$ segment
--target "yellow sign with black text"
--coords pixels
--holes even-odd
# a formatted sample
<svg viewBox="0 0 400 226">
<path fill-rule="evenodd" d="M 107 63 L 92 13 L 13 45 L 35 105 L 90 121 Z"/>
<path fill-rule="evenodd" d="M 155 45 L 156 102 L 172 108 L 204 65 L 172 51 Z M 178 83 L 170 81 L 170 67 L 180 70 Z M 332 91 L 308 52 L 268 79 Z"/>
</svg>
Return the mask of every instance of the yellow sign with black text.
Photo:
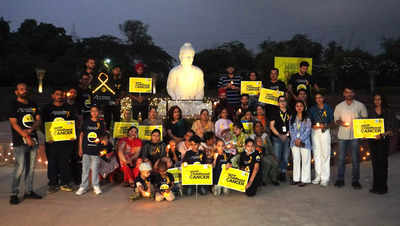
<svg viewBox="0 0 400 226">
<path fill-rule="evenodd" d="M 171 168 L 166 171 L 170 173 L 173 175 L 174 179 L 174 183 L 179 183 L 181 180 L 181 169 L 179 168 Z"/>
<path fill-rule="evenodd" d="M 136 126 L 134 127 L 138 128 L 138 123 L 137 121 L 134 121 L 130 122 L 114 122 L 113 134 L 113 138 L 120 138 L 127 137 L 128 133 L 128 129 L 132 126 Z"/>
<path fill-rule="evenodd" d="M 354 119 L 353 122 L 353 126 L 354 138 L 376 138 L 376 136 L 385 132 L 384 125 L 384 119 Z"/>
<path fill-rule="evenodd" d="M 260 91 L 262 85 L 262 82 L 260 81 L 241 81 L 241 94 L 256 95 L 257 95 L 261 92 Z"/>
<path fill-rule="evenodd" d="M 183 164 L 182 167 L 182 185 L 212 185 L 213 181 L 212 170 L 212 165 L 208 164 L 197 164 L 187 165 Z"/>
<path fill-rule="evenodd" d="M 152 93 L 152 78 L 133 77 L 130 77 L 129 80 L 129 92 L 132 93 Z"/>
<path fill-rule="evenodd" d="M 248 134 L 252 134 L 253 132 L 253 122 L 243 121 L 241 122 L 243 126 L 244 132 Z"/>
<path fill-rule="evenodd" d="M 222 171 L 219 178 L 218 185 L 221 186 L 234 190 L 242 192 L 245 192 L 245 190 L 248 180 L 249 176 L 248 172 L 233 168 L 226 169 L 224 164 L 222 167 Z"/>
<path fill-rule="evenodd" d="M 279 69 L 279 74 L 278 79 L 286 83 L 287 84 L 290 78 L 290 76 L 299 72 L 300 64 L 303 60 L 309 63 L 309 67 L 308 68 L 307 73 L 311 75 L 312 73 L 312 58 L 294 57 L 274 57 L 274 67 L 278 69 Z"/>
<path fill-rule="evenodd" d="M 63 141 L 76 140 L 75 121 L 71 120 L 72 121 L 64 121 L 58 120 L 60 121 L 46 122 L 45 123 L 45 136 L 46 142 L 52 142 Z"/>
<path fill-rule="evenodd" d="M 284 92 L 277 90 L 267 89 L 265 88 L 261 88 L 259 99 L 259 102 L 278 106 L 278 99 L 279 97 L 284 95 Z"/>
<path fill-rule="evenodd" d="M 139 129 L 139 132 L 138 137 L 142 140 L 151 140 L 151 134 L 154 129 L 156 129 L 160 130 L 160 138 L 162 141 L 162 135 L 163 137 L 162 130 L 162 125 L 140 125 L 138 129 Z"/>
</svg>

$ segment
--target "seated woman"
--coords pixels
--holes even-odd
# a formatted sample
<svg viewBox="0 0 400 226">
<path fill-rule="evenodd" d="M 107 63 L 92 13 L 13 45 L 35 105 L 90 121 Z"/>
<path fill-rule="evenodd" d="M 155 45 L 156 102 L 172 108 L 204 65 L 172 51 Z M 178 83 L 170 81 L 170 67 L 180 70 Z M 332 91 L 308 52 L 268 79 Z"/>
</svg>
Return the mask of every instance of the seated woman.
<svg viewBox="0 0 400 226">
<path fill-rule="evenodd" d="M 231 162 L 234 168 L 238 168 L 239 154 L 243 152 L 244 151 L 245 143 L 246 138 L 247 140 L 247 136 L 243 131 L 243 127 L 242 123 L 238 122 L 240 123 L 235 123 L 233 126 L 233 131 L 231 135 L 231 139 L 227 144 L 227 148 L 230 149 L 234 149 L 233 153 L 231 150 L 231 154 L 236 155 L 232 157 Z"/>
<path fill-rule="evenodd" d="M 256 114 L 255 118 L 256 120 L 261 122 L 264 128 L 265 129 L 270 128 L 267 125 L 267 118 L 266 116 L 264 107 L 261 105 L 257 105 L 256 110 Z"/>
<path fill-rule="evenodd" d="M 207 163 L 210 164 L 213 162 L 213 158 L 215 147 L 216 138 L 214 133 L 212 132 L 206 132 L 204 135 L 204 142 L 201 143 L 200 150 L 202 150 L 206 153 L 207 159 Z"/>
<path fill-rule="evenodd" d="M 120 161 L 121 169 L 124 175 L 124 181 L 125 185 L 129 185 L 133 187 L 135 178 L 139 175 L 139 168 L 138 168 L 142 161 L 139 157 L 140 155 L 140 150 L 142 146 L 142 141 L 138 137 L 138 129 L 133 126 L 128 129 L 128 137 L 120 139 L 118 146 L 118 156 Z"/>
<path fill-rule="evenodd" d="M 162 119 L 158 118 L 157 107 L 155 106 L 150 106 L 149 109 L 148 114 L 148 118 L 144 120 L 142 124 L 145 125 L 163 125 Z"/>
<path fill-rule="evenodd" d="M 169 139 L 174 139 L 177 143 L 183 140 L 183 138 L 187 130 L 184 119 L 182 117 L 182 113 L 181 109 L 177 106 L 174 106 L 169 109 L 168 114 L 168 120 L 166 128 L 167 128 L 167 132 Z"/>
<path fill-rule="evenodd" d="M 242 170 L 249 172 L 249 177 L 248 182 L 246 186 L 246 195 L 249 196 L 253 196 L 256 194 L 258 186 L 259 186 L 262 180 L 261 179 L 261 169 L 260 167 L 261 157 L 257 151 L 255 151 L 255 142 L 251 138 L 247 138 L 245 142 L 245 149 L 246 150 L 241 153 L 240 152 L 239 164 L 239 168 Z"/>
<path fill-rule="evenodd" d="M 234 123 L 229 119 L 228 118 L 228 112 L 226 108 L 223 108 L 221 112 L 218 120 L 216 121 L 215 126 L 215 132 L 216 136 L 221 138 L 223 137 L 223 133 L 230 130 L 230 124 Z"/>
<path fill-rule="evenodd" d="M 141 158 L 142 158 L 144 162 L 150 162 L 151 165 L 154 165 L 155 162 L 161 158 L 166 156 L 166 147 L 165 143 L 162 142 L 160 138 L 161 134 L 160 130 L 156 129 L 154 129 L 151 133 L 151 141 L 144 144 L 141 150 Z"/>
<path fill-rule="evenodd" d="M 209 113 L 207 109 L 202 109 L 200 113 L 200 119 L 195 121 L 192 126 L 192 129 L 195 133 L 198 136 L 202 139 L 205 138 L 203 137 L 205 132 L 213 132 L 214 130 L 214 124 L 210 119 Z"/>
</svg>

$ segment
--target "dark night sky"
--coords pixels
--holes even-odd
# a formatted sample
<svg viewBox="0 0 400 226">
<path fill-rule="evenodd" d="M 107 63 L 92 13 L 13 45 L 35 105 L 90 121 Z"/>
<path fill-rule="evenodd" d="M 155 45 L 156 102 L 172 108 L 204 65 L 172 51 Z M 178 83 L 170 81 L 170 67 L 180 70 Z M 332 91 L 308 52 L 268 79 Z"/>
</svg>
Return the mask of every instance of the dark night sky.
<svg viewBox="0 0 400 226">
<path fill-rule="evenodd" d="M 71 0 L 67 1 L 49 0 L 2 0 L 0 7 L 0 16 L 11 22 L 12 30 L 16 29 L 24 19 L 30 18 L 64 27 L 70 35 L 74 23 L 77 33 L 80 38 L 107 34 L 122 37 L 117 25 L 129 19 L 140 20 L 149 26 L 149 32 L 156 44 L 168 51 L 175 58 L 179 48 L 186 41 L 191 42 L 197 50 L 214 47 L 227 41 L 238 40 L 242 42 L 256 53 L 258 44 L 267 39 L 276 40 L 282 40 L 291 38 L 293 34 L 300 33 L 306 34 L 314 40 L 324 43 L 334 39 L 345 47 L 360 47 L 374 53 L 379 53 L 380 49 L 379 43 L 382 37 L 400 37 L 400 0 L 335 0 L 329 1 L 313 0 L 297 1 L 289 0 L 271 1 L 263 0 L 154 0 Z"/>
</svg>

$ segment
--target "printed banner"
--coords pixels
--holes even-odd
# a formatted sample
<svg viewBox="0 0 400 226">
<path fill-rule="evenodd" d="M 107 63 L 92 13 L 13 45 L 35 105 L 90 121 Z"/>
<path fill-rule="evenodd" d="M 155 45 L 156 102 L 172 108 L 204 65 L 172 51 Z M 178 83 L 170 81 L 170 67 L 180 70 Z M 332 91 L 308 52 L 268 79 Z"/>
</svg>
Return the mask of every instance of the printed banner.
<svg viewBox="0 0 400 226">
<path fill-rule="evenodd" d="M 300 62 L 304 61 L 308 62 L 310 66 L 309 67 L 307 73 L 311 75 L 312 73 L 312 58 L 289 57 L 288 57 L 274 57 L 274 67 L 279 69 L 279 74 L 278 79 L 281 80 L 287 84 L 289 80 L 292 75 L 299 72 L 300 64 Z"/>
<path fill-rule="evenodd" d="M 263 88 L 261 88 L 261 90 L 259 98 L 259 102 L 278 106 L 278 97 L 284 95 L 284 92 L 278 90 L 274 90 Z"/>
<path fill-rule="evenodd" d="M 243 121 L 241 122 L 243 126 L 244 132 L 248 134 L 252 134 L 253 132 L 253 122 Z"/>
<path fill-rule="evenodd" d="M 120 138 L 127 137 L 128 131 L 128 129 L 132 126 L 134 126 L 138 128 L 138 123 L 137 121 L 133 121 L 131 122 L 114 122 L 113 134 L 113 138 Z"/>
<path fill-rule="evenodd" d="M 384 119 L 354 119 L 353 122 L 353 126 L 354 138 L 371 138 L 375 139 L 377 134 L 381 134 L 385 132 L 384 127 Z"/>
<path fill-rule="evenodd" d="M 131 77 L 130 77 L 129 80 L 129 92 L 132 93 L 152 93 L 152 78 Z"/>
<path fill-rule="evenodd" d="M 138 135 L 139 139 L 144 140 L 151 140 L 151 132 L 155 129 L 161 130 L 160 131 L 160 138 L 162 141 L 163 133 L 162 135 L 163 129 L 162 125 L 153 125 L 149 126 L 145 125 L 140 125 L 138 129 L 139 129 L 139 133 Z"/>
<path fill-rule="evenodd" d="M 182 167 L 182 185 L 212 185 L 213 180 L 212 171 L 212 165 L 206 164 L 197 164 L 187 165 L 183 164 Z"/>
<path fill-rule="evenodd" d="M 170 173 L 173 175 L 174 179 L 174 183 L 178 183 L 181 182 L 181 169 L 179 168 L 171 168 L 166 171 Z"/>
<path fill-rule="evenodd" d="M 260 81 L 241 81 L 241 94 L 256 95 L 257 95 L 261 92 L 260 91 L 262 85 L 262 82 Z"/>
<path fill-rule="evenodd" d="M 46 142 L 53 141 L 51 142 L 63 141 L 76 140 L 75 122 L 74 120 L 68 121 L 66 121 L 62 120 L 64 121 L 45 122 L 45 136 Z"/>
<path fill-rule="evenodd" d="M 218 185 L 221 186 L 234 190 L 242 192 L 245 192 L 245 190 L 248 180 L 249 176 L 248 172 L 233 168 L 226 169 L 224 164 L 223 166 L 221 174 L 219 178 Z"/>
</svg>

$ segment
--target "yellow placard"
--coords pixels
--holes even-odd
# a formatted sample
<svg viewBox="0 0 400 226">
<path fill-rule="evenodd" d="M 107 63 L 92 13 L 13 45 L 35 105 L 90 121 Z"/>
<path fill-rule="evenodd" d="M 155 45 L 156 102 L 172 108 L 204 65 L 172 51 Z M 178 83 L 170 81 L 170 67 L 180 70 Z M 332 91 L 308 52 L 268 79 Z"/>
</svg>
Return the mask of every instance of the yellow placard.
<svg viewBox="0 0 400 226">
<path fill-rule="evenodd" d="M 244 132 L 248 134 L 252 134 L 253 132 L 253 122 L 241 121 L 243 122 L 241 122 L 243 126 Z"/>
<path fill-rule="evenodd" d="M 132 93 L 152 93 L 152 78 L 133 77 L 130 77 L 129 80 L 129 92 Z"/>
<path fill-rule="evenodd" d="M 212 185 L 213 181 L 212 172 L 212 166 L 209 164 L 197 164 L 187 165 L 183 164 L 182 167 L 182 185 Z"/>
<path fill-rule="evenodd" d="M 131 122 L 114 122 L 113 134 L 113 138 L 120 138 L 127 137 L 128 133 L 128 129 L 132 126 L 134 126 L 138 128 L 138 123 L 137 121 L 133 121 Z"/>
<path fill-rule="evenodd" d="M 260 102 L 273 105 L 278 105 L 278 99 L 279 97 L 284 95 L 284 92 L 277 90 L 268 89 L 264 88 L 261 88 L 259 99 L 259 103 Z"/>
<path fill-rule="evenodd" d="M 181 180 L 181 169 L 179 168 L 171 168 L 166 171 L 170 173 L 173 175 L 174 179 L 174 183 L 179 183 Z"/>
<path fill-rule="evenodd" d="M 63 141 L 76 140 L 75 121 L 73 120 L 63 121 L 65 120 L 56 120 L 58 121 L 49 122 L 45 122 L 45 136 L 46 142 L 53 141 L 51 142 Z"/>
<path fill-rule="evenodd" d="M 353 119 L 353 126 L 354 138 L 376 138 L 376 136 L 385 132 L 384 125 L 384 119 Z"/>
<path fill-rule="evenodd" d="M 226 169 L 224 164 L 222 167 L 222 171 L 219 178 L 218 185 L 221 186 L 234 190 L 242 192 L 245 192 L 245 190 L 248 180 L 249 176 L 248 172 L 233 168 Z"/>
<path fill-rule="evenodd" d="M 139 132 L 138 137 L 142 140 L 151 140 L 151 132 L 155 129 L 161 130 L 160 131 L 160 138 L 162 141 L 162 135 L 163 137 L 162 130 L 163 132 L 162 125 L 140 125 L 139 128 Z"/>
<path fill-rule="evenodd" d="M 281 80 L 287 84 L 289 80 L 292 75 L 299 72 L 300 64 L 303 60 L 309 63 L 309 65 L 307 73 L 311 75 L 312 73 L 312 58 L 292 57 L 274 57 L 274 67 L 279 69 L 279 74 L 278 79 Z"/>
<path fill-rule="evenodd" d="M 256 95 L 258 95 L 260 91 L 262 84 L 262 82 L 260 81 L 241 81 L 241 94 Z"/>
</svg>

